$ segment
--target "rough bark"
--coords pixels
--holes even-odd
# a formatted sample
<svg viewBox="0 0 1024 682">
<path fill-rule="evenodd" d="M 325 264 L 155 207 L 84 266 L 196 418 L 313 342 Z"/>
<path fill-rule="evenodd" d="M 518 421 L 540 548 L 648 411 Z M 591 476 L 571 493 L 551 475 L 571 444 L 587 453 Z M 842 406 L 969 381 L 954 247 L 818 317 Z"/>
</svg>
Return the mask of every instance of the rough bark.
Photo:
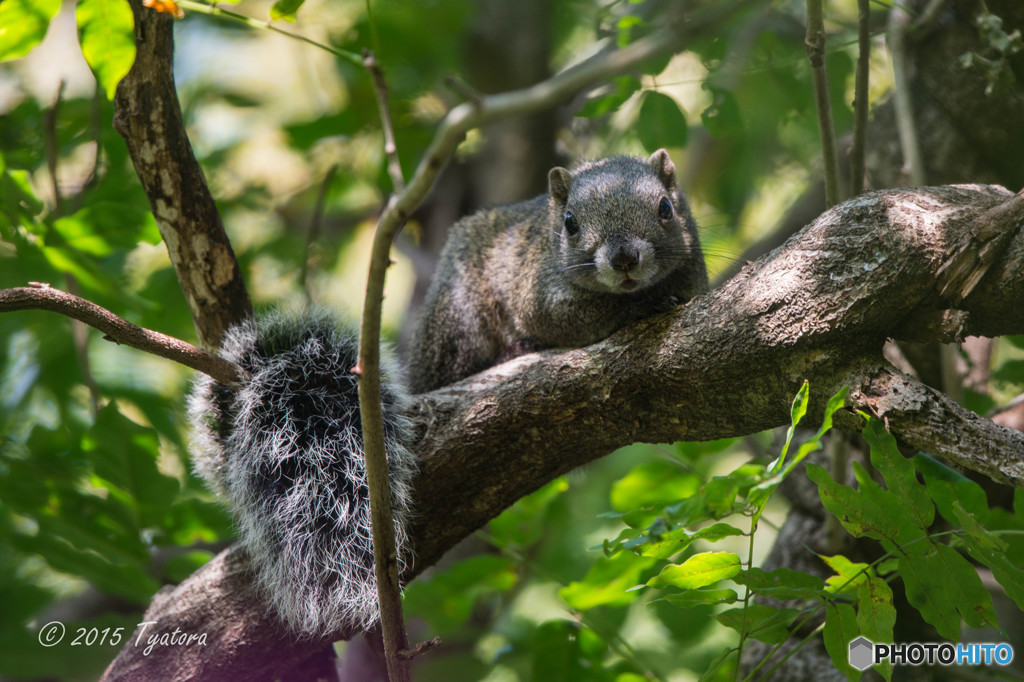
<svg viewBox="0 0 1024 682">
<path fill-rule="evenodd" d="M 422 469 L 415 488 L 419 517 L 412 534 L 418 560 L 403 579 L 409 580 L 510 503 L 559 474 L 635 440 L 702 439 L 747 433 L 787 423 L 790 399 L 803 379 L 810 379 L 817 408 L 840 385 L 852 386 L 856 406 L 884 416 L 897 436 L 1002 480 L 1021 485 L 1022 436 L 970 415 L 884 364 L 880 348 L 887 337 L 946 341 L 960 335 L 1024 332 L 1023 247 L 1018 210 L 995 222 L 1004 242 L 985 265 L 989 270 L 966 300 L 956 304 L 938 272 L 973 228 L 975 218 L 1012 197 L 996 188 L 936 188 L 863 196 L 825 215 L 767 258 L 749 266 L 719 290 L 669 314 L 642 322 L 593 348 L 529 356 L 419 399 L 412 414 L 420 425 Z M 118 97 L 118 127 L 126 137 L 205 344 L 215 346 L 221 330 L 250 308 L 228 245 L 208 235 L 221 232 L 220 219 L 184 134 L 170 72 L 170 21 L 136 13 L 141 55 Z M 158 648 L 145 658 L 140 647 L 126 647 L 108 670 L 105 679 L 256 679 L 328 677 L 333 654 L 329 642 L 295 642 L 286 637 L 253 597 L 243 554 L 229 549 L 173 590 L 156 598 L 145 616 L 165 631 L 208 632 L 206 648 Z M 1011 137 L 993 142 L 981 139 L 956 147 L 962 169 L 979 169 L 973 178 L 990 178 L 973 159 L 1017 148 L 1021 127 L 1002 126 Z M 970 434 L 992 448 L 967 454 L 949 434 Z M 934 81 L 950 93 L 946 104 L 954 108 L 966 98 L 949 87 L 956 72 Z M 873 167 L 898 166 L 877 147 Z M 950 3 L 961 14 L 977 5 L 969 0 Z M 988 120 L 993 108 L 981 105 L 971 114 Z M 846 412 L 837 423 L 856 427 L 856 417 Z M 1003 123 L 1020 114 L 1012 110 L 996 115 Z"/>
<path fill-rule="evenodd" d="M 509 504 L 558 475 L 631 442 L 711 439 L 755 432 L 788 423 L 790 399 L 805 379 L 812 385 L 812 416 L 841 385 L 852 387 L 850 406 L 878 413 L 897 437 L 1002 481 L 1024 487 L 1024 435 L 972 415 L 884 363 L 881 349 L 886 338 L 927 333 L 943 340 L 961 334 L 999 335 L 1024 331 L 1024 219 L 1018 198 L 999 187 L 975 186 L 868 193 L 828 211 L 775 252 L 748 267 L 721 288 L 667 314 L 643 321 L 585 349 L 528 355 L 417 399 L 411 415 L 419 427 L 421 470 L 414 484 L 417 516 L 411 531 L 417 560 L 403 578 L 408 581 Z M 173 678 L 182 672 L 212 674 L 234 659 L 289 671 L 287 641 L 254 599 L 239 598 L 251 588 L 237 553 L 224 553 L 150 608 L 145 617 L 171 630 L 177 622 L 232 635 L 214 650 L 164 649 L 143 660 L 139 649 L 126 648 L 108 670 L 107 679 Z M 940 271 L 968 234 L 990 223 L 991 215 L 1003 216 L 998 231 L 1007 241 L 974 291 L 959 304 L 943 294 Z M 836 425 L 857 428 L 860 419 L 847 409 L 836 417 Z M 914 326 L 913 320 L 929 320 L 926 327 Z"/>
<path fill-rule="evenodd" d="M 132 0 L 137 50 L 134 66 L 116 89 L 114 128 L 124 137 L 135 169 L 141 181 L 192 315 L 202 346 L 212 349 L 219 347 L 222 334 L 227 328 L 252 314 L 251 302 L 219 213 L 187 136 L 175 87 L 171 57 L 173 52 L 173 16 L 145 9 L 138 0 Z"/>
</svg>

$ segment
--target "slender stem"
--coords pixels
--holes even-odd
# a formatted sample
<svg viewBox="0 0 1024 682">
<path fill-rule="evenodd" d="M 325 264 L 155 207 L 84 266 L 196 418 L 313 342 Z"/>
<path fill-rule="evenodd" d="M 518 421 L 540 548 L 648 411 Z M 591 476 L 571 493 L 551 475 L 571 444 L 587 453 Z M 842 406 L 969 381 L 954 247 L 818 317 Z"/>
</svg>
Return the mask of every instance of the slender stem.
<svg viewBox="0 0 1024 682">
<path fill-rule="evenodd" d="M 391 198 L 379 221 L 371 250 L 368 280 L 360 331 L 359 359 L 354 370 L 358 377 L 360 406 L 370 498 L 376 572 L 386 655 L 391 682 L 410 680 L 408 665 L 398 654 L 408 648 L 402 617 L 401 601 L 384 586 L 398 584 L 397 561 L 391 522 L 391 505 L 383 428 L 380 381 L 380 352 L 381 314 L 386 273 L 390 263 L 390 251 L 395 235 L 432 187 L 440 171 L 468 131 L 489 121 L 544 109 L 563 101 L 590 84 L 630 69 L 650 58 L 673 49 L 680 41 L 678 34 L 662 31 L 636 42 L 623 49 L 600 54 L 549 79 L 524 89 L 483 98 L 473 103 L 464 103 L 451 110 L 442 122 L 408 186 Z"/>
<path fill-rule="evenodd" d="M 380 309 L 373 313 L 379 325 L 373 354 L 364 353 L 362 346 L 356 370 L 359 377 L 359 397 L 363 417 L 364 451 L 370 495 L 372 534 L 383 645 L 389 680 L 395 682 L 411 680 L 409 639 L 404 625 L 391 504 L 391 493 L 380 406 L 379 360 L 379 327 Z M 363 64 L 370 76 L 376 95 L 384 138 L 384 149 L 394 193 L 402 192 L 406 187 L 398 155 L 388 103 L 388 85 L 372 51 L 363 50 Z M 374 265 L 384 265 L 377 276 L 383 281 L 391 257 L 387 253 L 379 264 L 373 253 L 370 273 L 374 273 Z M 369 375 L 379 377 L 372 381 L 364 380 L 363 374 L 371 367 Z M 388 241 L 388 252 L 393 235 Z"/>
<path fill-rule="evenodd" d="M 852 148 L 850 155 L 851 183 L 851 195 L 856 196 L 864 190 L 865 161 L 864 163 L 866 132 L 868 117 L 869 65 L 870 61 L 870 0 L 858 0 L 858 55 L 855 88 L 855 111 Z"/>
<path fill-rule="evenodd" d="M 382 235 L 388 216 L 394 214 L 395 197 L 393 196 L 375 234 L 372 250 L 366 297 L 360 333 L 359 359 L 354 370 L 358 378 L 358 389 L 369 493 L 375 569 L 386 663 L 390 682 L 407 682 L 412 679 L 408 661 L 398 654 L 409 648 L 400 599 L 397 554 L 393 530 L 390 485 L 383 429 L 380 380 L 380 324 L 385 274 L 390 264 L 390 248 L 395 230 L 385 239 Z"/>
<path fill-rule="evenodd" d="M 377 100 L 384 138 L 384 150 L 387 158 L 389 175 L 391 179 L 394 192 L 402 192 L 406 186 L 398 155 L 393 126 L 388 104 L 388 98 L 389 88 L 373 52 L 366 50 L 364 54 L 363 64 L 370 74 Z"/>
<path fill-rule="evenodd" d="M 753 581 L 748 580 L 744 590 L 743 605 L 743 617 L 739 635 L 740 635 L 737 650 L 737 660 L 736 679 L 739 680 L 742 668 L 741 664 L 744 645 L 748 635 L 747 630 L 747 622 L 749 610 L 749 603 L 752 596 L 751 583 Z M 751 529 L 749 534 L 747 567 L 748 575 L 752 565 L 752 559 L 754 544 L 754 539 L 756 532 L 758 523 L 757 519 L 759 515 L 756 511 L 751 518 Z"/>
<path fill-rule="evenodd" d="M 362 66 L 362 61 L 359 55 L 314 40 L 301 35 L 284 30 L 274 25 L 269 21 L 260 21 L 222 8 L 191 0 L 178 0 L 177 3 L 181 8 L 213 16 L 228 18 L 246 25 L 252 28 L 271 31 L 306 43 L 324 50 L 357 66 Z"/>
<path fill-rule="evenodd" d="M 839 174 L 834 131 L 825 60 L 826 40 L 823 19 L 822 0 L 807 0 L 807 28 L 805 41 L 811 66 L 823 159 L 826 201 L 826 208 L 830 208 L 839 202 L 840 198 L 838 183 Z"/>
<path fill-rule="evenodd" d="M 178 339 L 134 325 L 98 305 L 74 295 L 51 287 L 42 283 L 30 283 L 30 287 L 13 288 L 0 290 L 0 312 L 35 309 L 53 311 L 83 322 L 103 332 L 105 339 L 169 359 L 204 373 L 229 386 L 237 385 L 239 376 L 239 368 L 232 363 Z"/>
</svg>

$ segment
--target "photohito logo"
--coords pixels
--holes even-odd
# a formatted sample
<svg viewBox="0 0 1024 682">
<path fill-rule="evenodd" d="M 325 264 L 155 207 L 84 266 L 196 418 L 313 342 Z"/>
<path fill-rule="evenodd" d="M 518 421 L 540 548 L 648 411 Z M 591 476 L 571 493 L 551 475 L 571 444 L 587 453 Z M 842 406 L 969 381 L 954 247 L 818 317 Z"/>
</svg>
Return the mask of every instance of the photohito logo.
<svg viewBox="0 0 1024 682">
<path fill-rule="evenodd" d="M 876 644 L 862 636 L 850 642 L 848 657 L 849 664 L 861 672 L 873 665 L 887 661 L 895 665 L 994 665 L 1007 666 L 1013 661 L 1014 653 L 1012 646 L 1005 643 L 910 643 Z"/>
</svg>

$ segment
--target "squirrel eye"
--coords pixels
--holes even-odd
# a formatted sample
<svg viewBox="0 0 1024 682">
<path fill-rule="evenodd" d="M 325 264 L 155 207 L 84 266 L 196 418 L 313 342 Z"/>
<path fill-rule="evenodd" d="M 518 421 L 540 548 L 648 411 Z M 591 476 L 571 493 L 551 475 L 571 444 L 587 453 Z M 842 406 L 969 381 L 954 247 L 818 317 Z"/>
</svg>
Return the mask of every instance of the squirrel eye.
<svg viewBox="0 0 1024 682">
<path fill-rule="evenodd" d="M 672 204 L 668 199 L 663 197 L 660 201 L 658 208 L 658 216 L 661 221 L 666 222 L 672 219 L 674 213 Z"/>
<path fill-rule="evenodd" d="M 566 212 L 564 222 L 564 224 L 566 231 L 569 236 L 573 236 L 578 233 L 579 229 L 578 222 L 572 212 Z"/>
</svg>

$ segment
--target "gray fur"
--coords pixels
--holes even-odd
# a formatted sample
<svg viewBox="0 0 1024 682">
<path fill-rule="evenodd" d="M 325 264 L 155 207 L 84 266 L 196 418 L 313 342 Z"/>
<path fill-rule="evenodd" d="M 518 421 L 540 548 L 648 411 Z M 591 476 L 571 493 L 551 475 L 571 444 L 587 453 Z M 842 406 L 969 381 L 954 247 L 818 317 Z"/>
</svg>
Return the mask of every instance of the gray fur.
<svg viewBox="0 0 1024 682">
<path fill-rule="evenodd" d="M 221 355 L 250 373 L 240 390 L 233 392 L 204 375 L 196 382 L 188 403 L 193 430 L 196 471 L 231 504 L 237 523 L 239 539 L 251 558 L 258 588 L 287 625 L 300 636 L 321 637 L 352 627 L 368 630 L 379 618 L 365 464 L 363 456 L 356 382 L 351 372 L 357 357 L 357 338 L 324 311 L 277 313 L 233 327 L 226 333 Z M 411 441 L 408 422 L 399 415 L 407 399 L 399 373 L 389 360 L 383 371 L 385 435 L 391 473 L 392 501 L 400 566 L 408 560 L 408 540 L 405 528 L 411 513 L 410 482 L 416 470 L 415 458 L 405 445 Z"/>
<path fill-rule="evenodd" d="M 528 201 L 481 211 L 452 226 L 412 341 L 409 361 L 410 387 L 415 393 L 433 390 L 527 351 L 552 347 L 580 347 L 595 343 L 630 323 L 690 299 L 707 289 L 707 277 L 697 230 L 684 195 L 677 189 L 674 166 L 666 150 L 659 150 L 646 159 L 614 157 L 581 164 L 571 171 L 555 167 L 549 174 L 549 193 Z M 669 220 L 660 220 L 658 210 L 661 198 L 669 200 L 673 210 Z M 579 232 L 572 236 L 564 225 L 567 211 L 574 215 Z"/>
</svg>

